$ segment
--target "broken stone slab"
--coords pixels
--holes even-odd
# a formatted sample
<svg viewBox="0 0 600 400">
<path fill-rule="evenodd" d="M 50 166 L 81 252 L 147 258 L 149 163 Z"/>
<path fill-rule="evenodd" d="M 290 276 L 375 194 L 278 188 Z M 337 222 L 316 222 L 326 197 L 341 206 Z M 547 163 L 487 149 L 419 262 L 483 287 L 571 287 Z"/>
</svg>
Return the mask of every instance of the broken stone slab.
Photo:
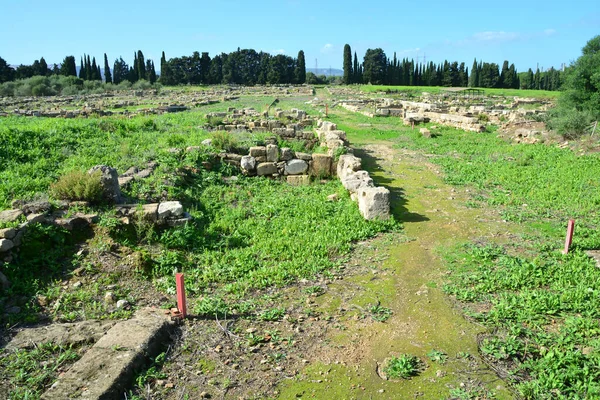
<svg viewBox="0 0 600 400">
<path fill-rule="evenodd" d="M 82 215 L 76 215 L 69 218 L 59 218 L 54 221 L 55 224 L 69 231 L 84 229 L 86 227 L 90 225 L 90 221 Z"/>
<path fill-rule="evenodd" d="M 111 167 L 104 165 L 98 165 L 91 168 L 87 173 L 92 174 L 97 171 L 101 171 L 100 180 L 103 192 L 103 197 L 106 201 L 117 204 L 121 202 L 121 193 L 118 179 L 118 175 L 117 170 Z"/>
<path fill-rule="evenodd" d="M 257 165 L 257 175 L 260 176 L 264 176 L 276 174 L 278 173 L 277 167 L 275 163 L 271 162 L 264 162 Z"/>
<path fill-rule="evenodd" d="M 184 211 L 182 204 L 178 201 L 168 201 L 166 202 L 161 202 L 158 207 L 157 212 L 157 216 L 159 220 L 164 220 L 171 217 L 178 217 L 182 215 Z"/>
<path fill-rule="evenodd" d="M 357 193 L 358 189 L 370 187 L 374 187 L 373 180 L 369 175 L 367 171 L 358 171 L 354 173 L 347 176 L 341 181 L 343 186 L 351 193 Z"/>
<path fill-rule="evenodd" d="M 134 180 L 134 177 L 132 176 L 122 176 L 118 178 L 118 180 L 119 186 L 122 187 L 126 186 Z"/>
<path fill-rule="evenodd" d="M 362 216 L 367 220 L 379 219 L 386 220 L 390 218 L 390 200 L 389 202 L 390 193 L 388 189 L 383 187 L 367 187 L 365 188 L 360 188 L 357 192 L 357 197 L 359 209 Z"/>
<path fill-rule="evenodd" d="M 15 245 L 13 241 L 9 239 L 0 239 L 0 253 L 6 252 L 12 249 Z"/>
<path fill-rule="evenodd" d="M 139 310 L 133 319 L 118 323 L 111 329 L 66 372 L 41 396 L 42 400 L 78 398 L 82 400 L 99 399 L 112 399 L 121 398 L 123 392 L 130 383 L 136 371 L 146 364 L 149 358 L 157 355 L 166 340 L 174 324 L 162 313 L 156 310 Z"/>
<path fill-rule="evenodd" d="M 52 343 L 58 345 L 76 345 L 85 343 L 96 342 L 110 329 L 115 325 L 115 321 L 108 321 L 91 320 L 74 323 L 54 324 L 46 326 L 34 328 L 22 328 L 7 345 L 6 348 L 10 350 L 16 349 L 33 348 L 39 343 Z"/>
<path fill-rule="evenodd" d="M 13 210 L 5 210 L 0 212 L 0 222 L 8 223 L 17 221 L 24 213 L 20 210 L 19 209 L 15 209 Z"/>
<path fill-rule="evenodd" d="M 338 162 L 337 169 L 337 174 L 340 180 L 344 180 L 350 175 L 357 171 L 361 169 L 361 159 L 350 154 L 341 155 Z"/>
<path fill-rule="evenodd" d="M 293 186 L 302 186 L 309 185 L 310 183 L 310 176 L 308 175 L 290 175 L 285 179 L 287 179 L 287 183 Z"/>
<path fill-rule="evenodd" d="M 325 131 L 332 131 L 337 130 L 337 125 L 334 123 L 327 121 L 319 120 L 317 125 L 320 130 Z"/>
<path fill-rule="evenodd" d="M 254 171 L 256 168 L 256 160 L 253 156 L 246 155 L 241 158 L 241 168 L 246 171 Z"/>
<path fill-rule="evenodd" d="M 312 154 L 312 161 L 310 165 L 310 175 L 318 177 L 328 177 L 331 175 L 333 158 L 326 154 Z"/>
<path fill-rule="evenodd" d="M 12 239 L 16 236 L 17 232 L 17 230 L 13 228 L 6 228 L 4 229 L 0 229 L 0 239 L 4 239 L 2 238 L 8 239 Z"/>
<path fill-rule="evenodd" d="M 289 175 L 300 175 L 305 173 L 308 169 L 308 164 L 306 161 L 298 159 L 293 159 L 285 163 L 285 165 L 284 174 Z"/>
<path fill-rule="evenodd" d="M 41 223 L 45 222 L 46 219 L 45 214 L 31 214 L 27 216 L 27 222 L 30 224 Z"/>
<path fill-rule="evenodd" d="M 144 204 L 135 208 L 135 209 L 131 210 L 131 214 L 137 216 L 141 212 L 142 219 L 149 222 L 156 222 L 158 218 L 159 203 L 152 203 L 150 204 Z"/>
<path fill-rule="evenodd" d="M 420 133 L 421 133 L 423 137 L 430 138 L 431 138 L 431 132 L 426 128 L 420 128 Z"/>
<path fill-rule="evenodd" d="M 184 213 L 182 217 L 183 218 L 171 219 L 167 220 L 166 222 L 167 226 L 172 227 L 176 227 L 183 226 L 189 222 L 190 222 L 194 219 L 193 218 L 190 214 L 186 213 Z"/>
</svg>

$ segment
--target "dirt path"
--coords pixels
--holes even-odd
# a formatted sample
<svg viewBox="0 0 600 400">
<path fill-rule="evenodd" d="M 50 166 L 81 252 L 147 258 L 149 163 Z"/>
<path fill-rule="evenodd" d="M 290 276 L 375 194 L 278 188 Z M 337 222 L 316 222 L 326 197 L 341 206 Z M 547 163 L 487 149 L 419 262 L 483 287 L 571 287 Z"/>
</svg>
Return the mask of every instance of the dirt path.
<svg viewBox="0 0 600 400">
<path fill-rule="evenodd" d="M 449 398 L 453 389 L 456 396 L 460 391 L 483 394 L 487 390 L 493 390 L 499 398 L 512 398 L 504 383 L 482 363 L 478 355 L 476 338 L 483 328 L 464 319 L 440 288 L 446 269 L 435 250 L 454 243 L 478 238 L 504 236 L 508 226 L 488 210 L 464 207 L 468 197 L 467 189 L 455 189 L 443 182 L 436 167 L 422 155 L 394 149 L 391 143 L 363 145 L 358 154 L 378 185 L 386 186 L 392 192 L 392 206 L 395 217 L 404 223 L 404 235 L 387 235 L 360 246 L 347 268 L 350 276 L 329 286 L 327 293 L 317 299 L 319 311 L 334 316 L 340 324 L 327 332 L 326 340 L 313 347 L 314 353 L 306 356 L 312 361 L 297 377 L 280 385 L 278 398 L 367 399 Z M 385 381 L 377 373 L 386 358 L 404 353 L 415 355 L 426 365 L 420 375 L 409 380 Z M 386 322 L 373 321 L 369 307 L 378 303 L 394 312 Z M 427 356 L 433 349 L 447 354 L 447 361 L 443 363 L 433 361 Z"/>
</svg>

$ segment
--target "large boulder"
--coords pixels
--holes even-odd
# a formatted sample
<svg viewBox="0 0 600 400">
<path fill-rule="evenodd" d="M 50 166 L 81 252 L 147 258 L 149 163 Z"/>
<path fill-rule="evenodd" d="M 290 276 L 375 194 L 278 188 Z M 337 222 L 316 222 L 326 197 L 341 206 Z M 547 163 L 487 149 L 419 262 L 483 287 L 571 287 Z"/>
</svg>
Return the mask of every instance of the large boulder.
<svg viewBox="0 0 600 400">
<path fill-rule="evenodd" d="M 13 222 L 17 220 L 24 214 L 21 210 L 15 209 L 13 210 L 5 210 L 0 212 L 0 222 Z"/>
<path fill-rule="evenodd" d="M 308 169 L 308 164 L 306 161 L 298 159 L 292 159 L 286 163 L 284 171 L 285 175 L 300 175 L 305 173 Z"/>
<path fill-rule="evenodd" d="M 100 182 L 102 187 L 103 195 L 104 200 L 110 203 L 121 203 L 122 201 L 121 193 L 119 183 L 119 179 L 118 175 L 117 170 L 111 167 L 104 165 L 98 165 L 91 168 L 88 172 L 90 174 L 100 171 L 101 173 L 100 178 Z"/>
<path fill-rule="evenodd" d="M 5 252 L 12 249 L 15 245 L 14 246 L 14 242 L 9 239 L 0 239 L 0 253 Z"/>
<path fill-rule="evenodd" d="M 348 176 L 361 169 L 361 159 L 350 154 L 340 156 L 337 167 L 337 174 L 340 180 L 342 181 Z"/>
<path fill-rule="evenodd" d="M 390 199 L 389 201 L 390 194 L 389 190 L 383 187 L 366 187 L 358 190 L 357 195 L 359 210 L 362 216 L 367 220 L 380 219 L 384 220 L 390 218 Z"/>
<path fill-rule="evenodd" d="M 265 176 L 277 174 L 278 172 L 276 164 L 272 162 L 264 162 L 257 165 L 257 175 L 260 176 Z"/>
</svg>

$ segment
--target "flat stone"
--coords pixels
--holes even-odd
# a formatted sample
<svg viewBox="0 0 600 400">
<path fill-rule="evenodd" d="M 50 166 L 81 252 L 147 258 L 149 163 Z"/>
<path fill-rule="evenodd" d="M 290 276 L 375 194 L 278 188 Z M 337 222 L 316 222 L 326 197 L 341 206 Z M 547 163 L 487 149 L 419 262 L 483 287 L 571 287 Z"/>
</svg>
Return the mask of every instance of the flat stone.
<svg viewBox="0 0 600 400">
<path fill-rule="evenodd" d="M 158 214 L 158 219 L 163 220 L 170 217 L 175 217 L 183 215 L 183 207 L 179 201 L 166 201 L 168 202 L 163 202 L 159 204 L 157 212 Z"/>
<path fill-rule="evenodd" d="M 118 178 L 118 182 L 120 187 L 123 187 L 127 185 L 133 181 L 135 177 L 131 176 L 122 176 Z"/>
<path fill-rule="evenodd" d="M 289 161 L 288 161 L 285 166 L 284 173 L 287 175 L 300 175 L 305 173 L 308 169 L 308 164 L 306 161 L 299 159 L 294 159 Z"/>
<path fill-rule="evenodd" d="M 146 221 L 152 222 L 156 222 L 158 218 L 158 214 L 159 204 L 157 203 L 152 203 L 150 204 L 145 204 L 138 208 L 132 210 L 132 214 L 137 215 L 141 211 L 142 218 Z"/>
<path fill-rule="evenodd" d="M 3 222 L 8 223 L 13 222 L 19 219 L 23 214 L 24 213 L 20 210 L 14 209 L 16 210 L 5 210 L 0 212 L 0 222 Z"/>
<path fill-rule="evenodd" d="M 9 289 L 10 287 L 10 282 L 6 276 L 1 272 L 0 273 L 0 289 L 5 290 Z"/>
<path fill-rule="evenodd" d="M 82 400 L 97 399 L 112 399 L 121 398 L 123 393 L 130 384 L 135 372 L 145 364 L 148 358 L 155 356 L 160 350 L 162 345 L 166 341 L 173 324 L 163 313 L 156 310 L 139 310 L 133 319 L 119 322 L 103 336 L 70 369 L 60 376 L 54 384 L 42 395 L 41 399 L 46 400 L 77 398 Z"/>
<path fill-rule="evenodd" d="M 4 238 L 8 239 L 12 239 L 16 236 L 17 232 L 17 230 L 13 228 L 7 228 L 3 229 L 0 229 L 0 239 Z"/>
<path fill-rule="evenodd" d="M 201 142 L 201 144 L 204 146 L 211 146 L 212 144 L 212 139 L 206 139 Z"/>
<path fill-rule="evenodd" d="M 277 167 L 275 163 L 271 162 L 266 162 L 258 164 L 257 169 L 257 175 L 260 176 L 264 176 L 276 174 L 278 173 Z"/>
<path fill-rule="evenodd" d="M 10 250 L 14 247 L 15 247 L 15 245 L 13 241 L 9 239 L 0 239 L 0 253 L 9 251 Z"/>
</svg>

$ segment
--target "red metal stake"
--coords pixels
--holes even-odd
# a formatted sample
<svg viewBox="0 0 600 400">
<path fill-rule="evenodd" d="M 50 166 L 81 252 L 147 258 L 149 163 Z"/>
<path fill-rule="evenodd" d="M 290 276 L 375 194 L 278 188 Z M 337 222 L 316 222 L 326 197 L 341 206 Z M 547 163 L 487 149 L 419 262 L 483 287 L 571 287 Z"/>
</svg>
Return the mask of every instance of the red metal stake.
<svg viewBox="0 0 600 400">
<path fill-rule="evenodd" d="M 574 229 L 574 225 L 575 221 L 571 218 L 568 223 L 567 235 L 566 236 L 565 247 L 563 251 L 563 254 L 568 254 L 572 241 Z"/>
<path fill-rule="evenodd" d="M 184 273 L 176 273 L 176 279 L 177 301 L 178 309 L 182 317 L 186 318 L 187 314 L 186 299 L 185 290 L 184 277 Z"/>
</svg>

